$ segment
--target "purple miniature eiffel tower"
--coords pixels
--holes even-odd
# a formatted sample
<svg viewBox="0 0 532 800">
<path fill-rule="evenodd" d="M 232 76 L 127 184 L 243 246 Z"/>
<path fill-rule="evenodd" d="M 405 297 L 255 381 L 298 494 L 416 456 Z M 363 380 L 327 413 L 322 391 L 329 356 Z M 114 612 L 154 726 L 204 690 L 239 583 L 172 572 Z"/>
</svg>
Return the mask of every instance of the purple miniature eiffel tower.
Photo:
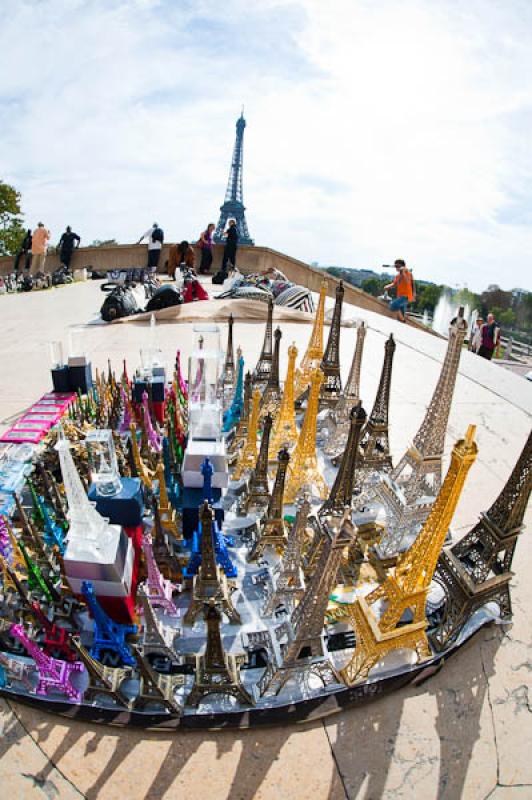
<svg viewBox="0 0 532 800">
<path fill-rule="evenodd" d="M 78 703 L 82 701 L 82 693 L 76 689 L 70 682 L 70 676 L 72 672 L 82 672 L 85 668 L 82 662 L 78 661 L 73 663 L 59 660 L 46 655 L 37 645 L 28 638 L 21 624 L 12 624 L 9 629 L 12 636 L 18 639 L 35 662 L 39 675 L 39 680 L 36 690 L 37 695 L 46 695 L 53 690 L 62 692 L 67 695 L 68 699 L 73 702 Z"/>
<path fill-rule="evenodd" d="M 150 445 L 155 452 L 160 453 L 162 448 L 161 438 L 157 433 L 153 427 L 150 414 L 148 400 L 148 395 L 145 390 L 142 395 L 143 417 L 147 436 Z"/>
<path fill-rule="evenodd" d="M 12 544 L 9 535 L 7 526 L 4 517 L 0 515 L 0 553 L 4 558 L 8 564 L 11 564 L 12 552 Z"/>
<path fill-rule="evenodd" d="M 176 587 L 171 581 L 164 578 L 159 569 L 153 553 L 153 544 L 150 532 L 144 531 L 142 538 L 142 547 L 146 561 L 147 569 L 147 580 L 144 588 L 152 607 L 160 607 L 169 615 L 177 615 L 177 609 L 172 599 L 172 593 Z"/>
<path fill-rule="evenodd" d="M 177 350 L 176 357 L 176 373 L 177 383 L 179 391 L 180 399 L 182 405 L 186 405 L 188 398 L 188 391 L 187 386 L 184 379 L 181 368 L 181 357 L 180 350 Z"/>
</svg>

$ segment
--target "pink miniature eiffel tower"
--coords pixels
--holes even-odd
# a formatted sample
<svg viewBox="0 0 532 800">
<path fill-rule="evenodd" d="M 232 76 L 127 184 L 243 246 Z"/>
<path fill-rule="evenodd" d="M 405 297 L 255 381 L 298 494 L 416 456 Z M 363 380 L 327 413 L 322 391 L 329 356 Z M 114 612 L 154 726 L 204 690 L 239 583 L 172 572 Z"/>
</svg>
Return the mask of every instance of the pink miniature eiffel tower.
<svg viewBox="0 0 532 800">
<path fill-rule="evenodd" d="M 82 693 L 76 689 L 70 682 L 70 676 L 72 672 L 82 672 L 85 668 L 82 662 L 78 661 L 73 663 L 59 660 L 46 655 L 37 645 L 28 638 L 21 624 L 12 624 L 9 629 L 12 636 L 18 639 L 35 662 L 39 675 L 39 680 L 36 690 L 37 695 L 47 695 L 50 690 L 60 691 L 67 695 L 68 699 L 73 702 L 78 703 L 82 701 Z"/>
<path fill-rule="evenodd" d="M 176 357 L 176 371 L 177 385 L 179 389 L 179 392 L 182 397 L 182 403 L 186 404 L 188 397 L 188 391 L 187 386 L 182 374 L 181 365 L 181 361 L 180 350 L 177 350 Z"/>
<path fill-rule="evenodd" d="M 147 580 L 144 589 L 152 607 L 160 607 L 169 615 L 177 615 L 177 609 L 172 599 L 172 592 L 177 588 L 171 581 L 164 578 L 159 569 L 153 553 L 153 545 L 151 535 L 148 531 L 144 531 L 142 538 L 142 548 L 145 556 L 147 569 Z"/>
<path fill-rule="evenodd" d="M 144 425 L 148 439 L 150 445 L 155 452 L 160 453 L 162 448 L 161 439 L 153 427 L 150 414 L 148 402 L 148 394 L 144 391 L 142 395 L 142 401 Z"/>
</svg>

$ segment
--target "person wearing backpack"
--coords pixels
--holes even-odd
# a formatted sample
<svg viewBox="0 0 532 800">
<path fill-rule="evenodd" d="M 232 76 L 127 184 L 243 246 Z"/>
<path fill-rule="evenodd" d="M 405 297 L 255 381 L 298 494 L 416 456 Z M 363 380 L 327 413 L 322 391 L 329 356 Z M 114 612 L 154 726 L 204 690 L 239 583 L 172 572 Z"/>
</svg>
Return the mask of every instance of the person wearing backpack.
<svg viewBox="0 0 532 800">
<path fill-rule="evenodd" d="M 159 226 L 157 222 L 154 222 L 151 228 L 138 240 L 137 244 L 141 244 L 143 240 L 148 240 L 148 268 L 157 268 L 164 239 L 164 232 Z"/>
</svg>

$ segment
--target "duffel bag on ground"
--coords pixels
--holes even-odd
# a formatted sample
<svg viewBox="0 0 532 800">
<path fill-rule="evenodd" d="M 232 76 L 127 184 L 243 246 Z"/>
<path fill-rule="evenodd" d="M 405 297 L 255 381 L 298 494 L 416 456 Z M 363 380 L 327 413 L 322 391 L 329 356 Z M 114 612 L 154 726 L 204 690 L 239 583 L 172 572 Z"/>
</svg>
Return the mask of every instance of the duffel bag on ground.
<svg viewBox="0 0 532 800">
<path fill-rule="evenodd" d="M 100 312 L 102 319 L 108 322 L 137 313 L 141 310 L 138 305 L 136 298 L 130 286 L 117 286 L 113 284 L 103 284 L 101 290 L 109 293 L 101 307 Z"/>
<path fill-rule="evenodd" d="M 181 304 L 183 303 L 183 298 L 180 291 L 173 284 L 167 284 L 157 289 L 147 303 L 145 310 L 149 312 Z"/>
</svg>

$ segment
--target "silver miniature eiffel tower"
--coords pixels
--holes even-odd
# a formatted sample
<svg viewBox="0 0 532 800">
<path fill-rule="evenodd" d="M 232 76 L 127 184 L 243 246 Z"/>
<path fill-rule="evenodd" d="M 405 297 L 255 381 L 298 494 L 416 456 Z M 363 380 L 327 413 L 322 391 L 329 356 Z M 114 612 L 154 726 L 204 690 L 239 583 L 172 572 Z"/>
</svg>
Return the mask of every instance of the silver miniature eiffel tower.
<svg viewBox="0 0 532 800">
<path fill-rule="evenodd" d="M 265 605 L 262 612 L 264 616 L 271 616 L 279 604 L 286 604 L 292 611 L 305 592 L 305 584 L 301 564 L 301 555 L 306 526 L 310 510 L 310 503 L 307 495 L 299 505 L 295 521 L 289 533 L 286 548 L 277 575 L 274 575 L 274 588 Z"/>
</svg>

